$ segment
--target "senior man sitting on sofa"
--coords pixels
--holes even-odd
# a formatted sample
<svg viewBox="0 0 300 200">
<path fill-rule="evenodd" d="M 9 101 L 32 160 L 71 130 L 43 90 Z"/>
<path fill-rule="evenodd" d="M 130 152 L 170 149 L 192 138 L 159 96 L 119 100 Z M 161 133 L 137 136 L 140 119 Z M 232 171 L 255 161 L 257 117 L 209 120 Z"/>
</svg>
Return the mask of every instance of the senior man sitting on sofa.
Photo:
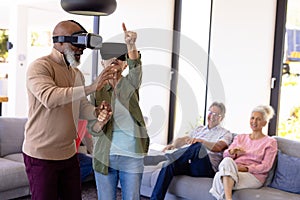
<svg viewBox="0 0 300 200">
<path fill-rule="evenodd" d="M 186 175 L 194 177 L 213 177 L 222 158 L 222 153 L 232 141 L 232 134 L 227 130 L 220 126 L 221 121 L 224 119 L 226 109 L 223 103 L 213 102 L 209 109 L 207 117 L 208 126 L 199 126 L 191 132 L 190 136 L 178 138 L 164 149 L 168 150 L 181 147 L 185 145 L 191 145 L 176 151 L 170 154 L 166 154 L 168 161 L 163 166 L 160 172 L 151 197 L 151 200 L 163 200 L 173 177 L 179 175 Z"/>
</svg>

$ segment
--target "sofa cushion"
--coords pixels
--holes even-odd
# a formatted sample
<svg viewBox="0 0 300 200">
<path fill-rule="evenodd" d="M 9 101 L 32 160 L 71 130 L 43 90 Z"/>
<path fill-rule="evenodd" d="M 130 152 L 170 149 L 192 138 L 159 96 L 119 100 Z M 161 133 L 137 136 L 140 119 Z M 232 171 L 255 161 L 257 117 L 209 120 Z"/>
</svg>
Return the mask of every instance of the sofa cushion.
<svg viewBox="0 0 300 200">
<path fill-rule="evenodd" d="M 10 154 L 6 156 L 2 157 L 9 160 L 18 162 L 23 163 L 24 163 L 23 154 L 21 153 L 17 153 L 13 154 Z"/>
<path fill-rule="evenodd" d="M 9 154 L 18 153 L 22 152 L 22 146 L 24 138 L 24 129 L 27 118 L 18 118 L 0 117 L 0 156 L 2 157 Z"/>
<path fill-rule="evenodd" d="M 273 180 L 269 187 L 271 187 L 289 192 L 300 194 L 300 173 L 299 175 L 300 167 L 300 158 L 295 157 L 284 154 L 280 152 L 278 154 L 278 161 L 277 166 Z"/>
<path fill-rule="evenodd" d="M 27 177 L 25 170 L 25 166 L 24 163 L 22 163 L 6 159 L 2 158 L 0 158 L 0 175 L 1 179 L 0 184 L 0 193 L 3 191 L 14 189 L 20 187 L 27 186 L 29 185 Z"/>
<path fill-rule="evenodd" d="M 233 193 L 233 200 L 299 200 L 300 198 L 299 194 L 295 194 L 272 188 L 268 187 L 263 187 L 259 189 L 247 189 L 235 190 Z"/>
<path fill-rule="evenodd" d="M 278 153 L 277 154 L 275 158 L 274 162 L 269 172 L 268 171 L 268 175 L 265 181 L 264 186 L 266 186 L 270 185 L 273 179 L 275 172 L 276 166 L 277 168 Z"/>
<path fill-rule="evenodd" d="M 278 145 L 278 149 L 283 153 L 288 155 L 296 157 L 300 157 L 300 153 L 299 155 L 300 149 L 300 143 L 299 141 L 295 141 L 285 138 L 277 136 L 274 136 L 274 137 L 277 141 Z"/>
<path fill-rule="evenodd" d="M 163 162 L 160 163 L 156 165 L 148 165 L 144 167 L 143 177 L 142 180 L 142 184 L 148 187 L 154 187 L 156 183 L 157 179 L 163 164 Z"/>
<path fill-rule="evenodd" d="M 181 176 L 175 176 L 172 181 L 169 187 L 168 191 L 169 193 L 177 196 L 184 199 L 197 199 L 214 200 L 214 197 L 208 192 L 211 188 L 213 180 L 212 178 L 208 178 L 200 177 L 202 178 L 196 177 L 192 177 L 183 175 Z"/>
</svg>

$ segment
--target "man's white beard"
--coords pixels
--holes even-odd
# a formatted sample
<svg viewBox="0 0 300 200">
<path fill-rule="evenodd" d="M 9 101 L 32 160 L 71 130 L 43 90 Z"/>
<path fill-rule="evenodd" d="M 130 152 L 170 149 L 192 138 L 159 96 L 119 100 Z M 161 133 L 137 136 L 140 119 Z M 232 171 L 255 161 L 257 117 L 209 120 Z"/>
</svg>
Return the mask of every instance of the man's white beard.
<svg viewBox="0 0 300 200">
<path fill-rule="evenodd" d="M 80 64 L 80 62 L 76 60 L 74 54 L 75 52 L 70 49 L 71 48 L 66 48 L 64 52 L 65 56 L 66 56 L 66 60 L 69 62 L 70 66 L 75 68 L 79 66 Z"/>
</svg>

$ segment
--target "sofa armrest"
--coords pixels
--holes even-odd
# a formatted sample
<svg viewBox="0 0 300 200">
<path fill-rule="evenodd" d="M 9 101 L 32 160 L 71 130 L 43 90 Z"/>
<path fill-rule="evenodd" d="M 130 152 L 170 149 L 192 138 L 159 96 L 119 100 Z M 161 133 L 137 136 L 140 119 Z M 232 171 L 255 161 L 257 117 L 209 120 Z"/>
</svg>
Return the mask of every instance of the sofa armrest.
<svg viewBox="0 0 300 200">
<path fill-rule="evenodd" d="M 9 154 L 18 153 L 22 152 L 22 148 L 24 137 L 24 133 L 25 125 L 27 121 L 27 118 L 7 117 L 0 117 L 0 156 L 2 157 Z"/>
</svg>

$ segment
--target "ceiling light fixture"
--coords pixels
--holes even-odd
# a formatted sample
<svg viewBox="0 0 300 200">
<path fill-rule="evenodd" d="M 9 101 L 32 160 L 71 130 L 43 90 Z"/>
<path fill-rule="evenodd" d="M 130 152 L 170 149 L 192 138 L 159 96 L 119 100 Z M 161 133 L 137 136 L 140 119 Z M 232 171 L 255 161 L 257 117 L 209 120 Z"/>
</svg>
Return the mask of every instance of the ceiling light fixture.
<svg viewBox="0 0 300 200">
<path fill-rule="evenodd" d="M 116 0 L 61 0 L 61 7 L 67 12 L 73 14 L 83 15 L 96 16 L 104 16 L 109 15 L 112 13 L 116 10 L 117 4 Z"/>
</svg>

